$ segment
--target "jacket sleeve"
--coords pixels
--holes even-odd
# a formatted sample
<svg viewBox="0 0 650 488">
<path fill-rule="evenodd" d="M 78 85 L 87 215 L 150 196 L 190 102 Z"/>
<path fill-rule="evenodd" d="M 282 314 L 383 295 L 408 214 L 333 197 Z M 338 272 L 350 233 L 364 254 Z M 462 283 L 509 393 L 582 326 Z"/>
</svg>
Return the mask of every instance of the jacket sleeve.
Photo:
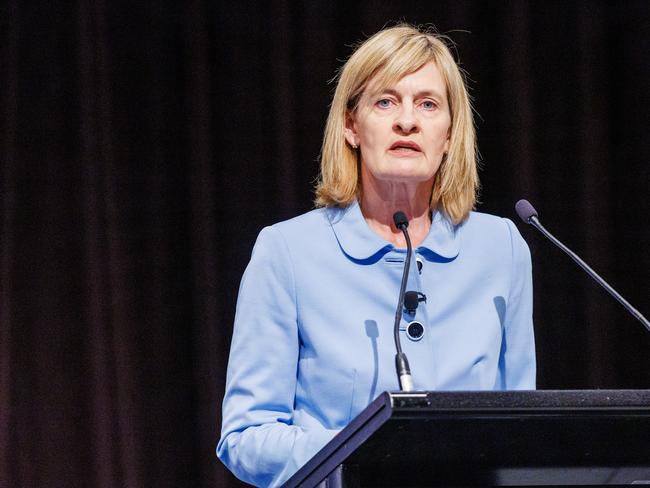
<svg viewBox="0 0 650 488">
<path fill-rule="evenodd" d="M 217 449 L 218 458 L 241 480 L 257 486 L 277 486 L 285 481 L 333 437 L 338 431 L 324 429 L 305 429 L 292 424 L 299 350 L 298 319 L 294 275 L 289 250 L 279 230 L 274 227 L 268 227 L 262 230 L 254 247 L 251 260 L 244 274 L 240 287 L 228 367 L 221 434 Z"/>
<path fill-rule="evenodd" d="M 509 219 L 505 219 L 510 233 L 511 249 L 510 289 L 507 301 L 504 324 L 504 331 L 499 368 L 501 372 L 502 389 L 512 390 L 535 389 L 536 385 L 536 360 L 533 321 L 532 266 L 529 248 L 514 224 Z"/>
</svg>

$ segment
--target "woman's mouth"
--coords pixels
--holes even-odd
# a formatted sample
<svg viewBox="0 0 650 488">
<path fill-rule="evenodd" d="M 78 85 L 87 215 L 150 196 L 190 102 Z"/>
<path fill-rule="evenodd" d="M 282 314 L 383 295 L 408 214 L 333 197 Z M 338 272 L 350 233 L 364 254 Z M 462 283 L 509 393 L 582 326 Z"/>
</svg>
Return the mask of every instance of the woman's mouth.
<svg viewBox="0 0 650 488">
<path fill-rule="evenodd" d="M 416 143 L 412 141 L 406 141 L 402 140 L 394 142 L 389 148 L 389 151 L 394 154 L 403 155 L 409 155 L 421 152 L 420 146 Z"/>
</svg>

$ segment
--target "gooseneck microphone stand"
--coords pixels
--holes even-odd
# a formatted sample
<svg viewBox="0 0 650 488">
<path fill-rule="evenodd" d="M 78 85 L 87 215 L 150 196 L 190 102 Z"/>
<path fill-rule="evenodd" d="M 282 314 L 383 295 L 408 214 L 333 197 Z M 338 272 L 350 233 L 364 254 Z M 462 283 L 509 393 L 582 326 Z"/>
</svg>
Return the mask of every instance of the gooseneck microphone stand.
<svg viewBox="0 0 650 488">
<path fill-rule="evenodd" d="M 414 390 L 409 364 L 405 353 L 402 351 L 399 333 L 399 325 L 401 320 L 405 294 L 412 253 L 412 247 L 407 228 L 409 224 L 406 216 L 402 211 L 398 211 L 392 216 L 396 227 L 401 230 L 405 238 L 407 245 L 407 252 L 404 266 L 394 324 L 394 337 L 396 349 L 395 363 L 400 389 L 405 392 L 410 392 Z"/>
<path fill-rule="evenodd" d="M 522 221 L 533 226 L 573 260 L 593 279 L 621 304 L 625 309 L 644 325 L 644 327 L 650 332 L 650 322 L 635 308 L 577 255 L 556 238 L 540 223 L 537 212 L 530 202 L 522 199 L 517 202 L 515 206 L 516 212 Z"/>
</svg>

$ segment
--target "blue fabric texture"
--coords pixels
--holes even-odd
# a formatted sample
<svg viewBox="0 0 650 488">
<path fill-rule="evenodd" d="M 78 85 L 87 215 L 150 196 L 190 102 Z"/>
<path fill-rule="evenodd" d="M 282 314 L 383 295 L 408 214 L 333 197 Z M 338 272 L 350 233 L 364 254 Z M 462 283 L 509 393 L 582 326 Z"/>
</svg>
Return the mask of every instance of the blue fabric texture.
<svg viewBox="0 0 650 488">
<path fill-rule="evenodd" d="M 261 230 L 240 286 L 227 377 L 221 437 L 216 453 L 238 478 L 260 487 L 281 485 L 383 391 L 399 390 L 394 365 L 393 323 L 406 251 L 383 240 L 367 226 L 357 202 L 346 208 L 318 209 Z M 407 289 L 424 293 L 428 301 L 420 304 L 414 316 L 403 314 L 402 327 L 415 318 L 425 326 L 423 339 L 414 342 L 401 332 L 402 348 L 408 357 L 416 390 L 494 390 L 535 388 L 535 354 L 532 315 L 532 281 L 530 251 L 512 221 L 473 211 L 465 222 L 455 227 L 440 212 L 434 212 L 429 235 L 414 251 Z M 423 263 L 419 272 L 416 258 Z"/>
</svg>

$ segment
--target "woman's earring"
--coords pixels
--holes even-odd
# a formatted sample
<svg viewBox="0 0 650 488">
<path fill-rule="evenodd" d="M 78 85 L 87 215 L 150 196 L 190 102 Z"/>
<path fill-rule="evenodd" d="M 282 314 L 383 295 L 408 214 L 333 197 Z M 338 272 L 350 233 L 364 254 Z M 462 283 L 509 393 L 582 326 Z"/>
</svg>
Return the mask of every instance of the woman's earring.
<svg viewBox="0 0 650 488">
<path fill-rule="evenodd" d="M 358 145 L 356 144 L 352 144 L 352 148 L 356 150 L 358 147 Z"/>
</svg>

